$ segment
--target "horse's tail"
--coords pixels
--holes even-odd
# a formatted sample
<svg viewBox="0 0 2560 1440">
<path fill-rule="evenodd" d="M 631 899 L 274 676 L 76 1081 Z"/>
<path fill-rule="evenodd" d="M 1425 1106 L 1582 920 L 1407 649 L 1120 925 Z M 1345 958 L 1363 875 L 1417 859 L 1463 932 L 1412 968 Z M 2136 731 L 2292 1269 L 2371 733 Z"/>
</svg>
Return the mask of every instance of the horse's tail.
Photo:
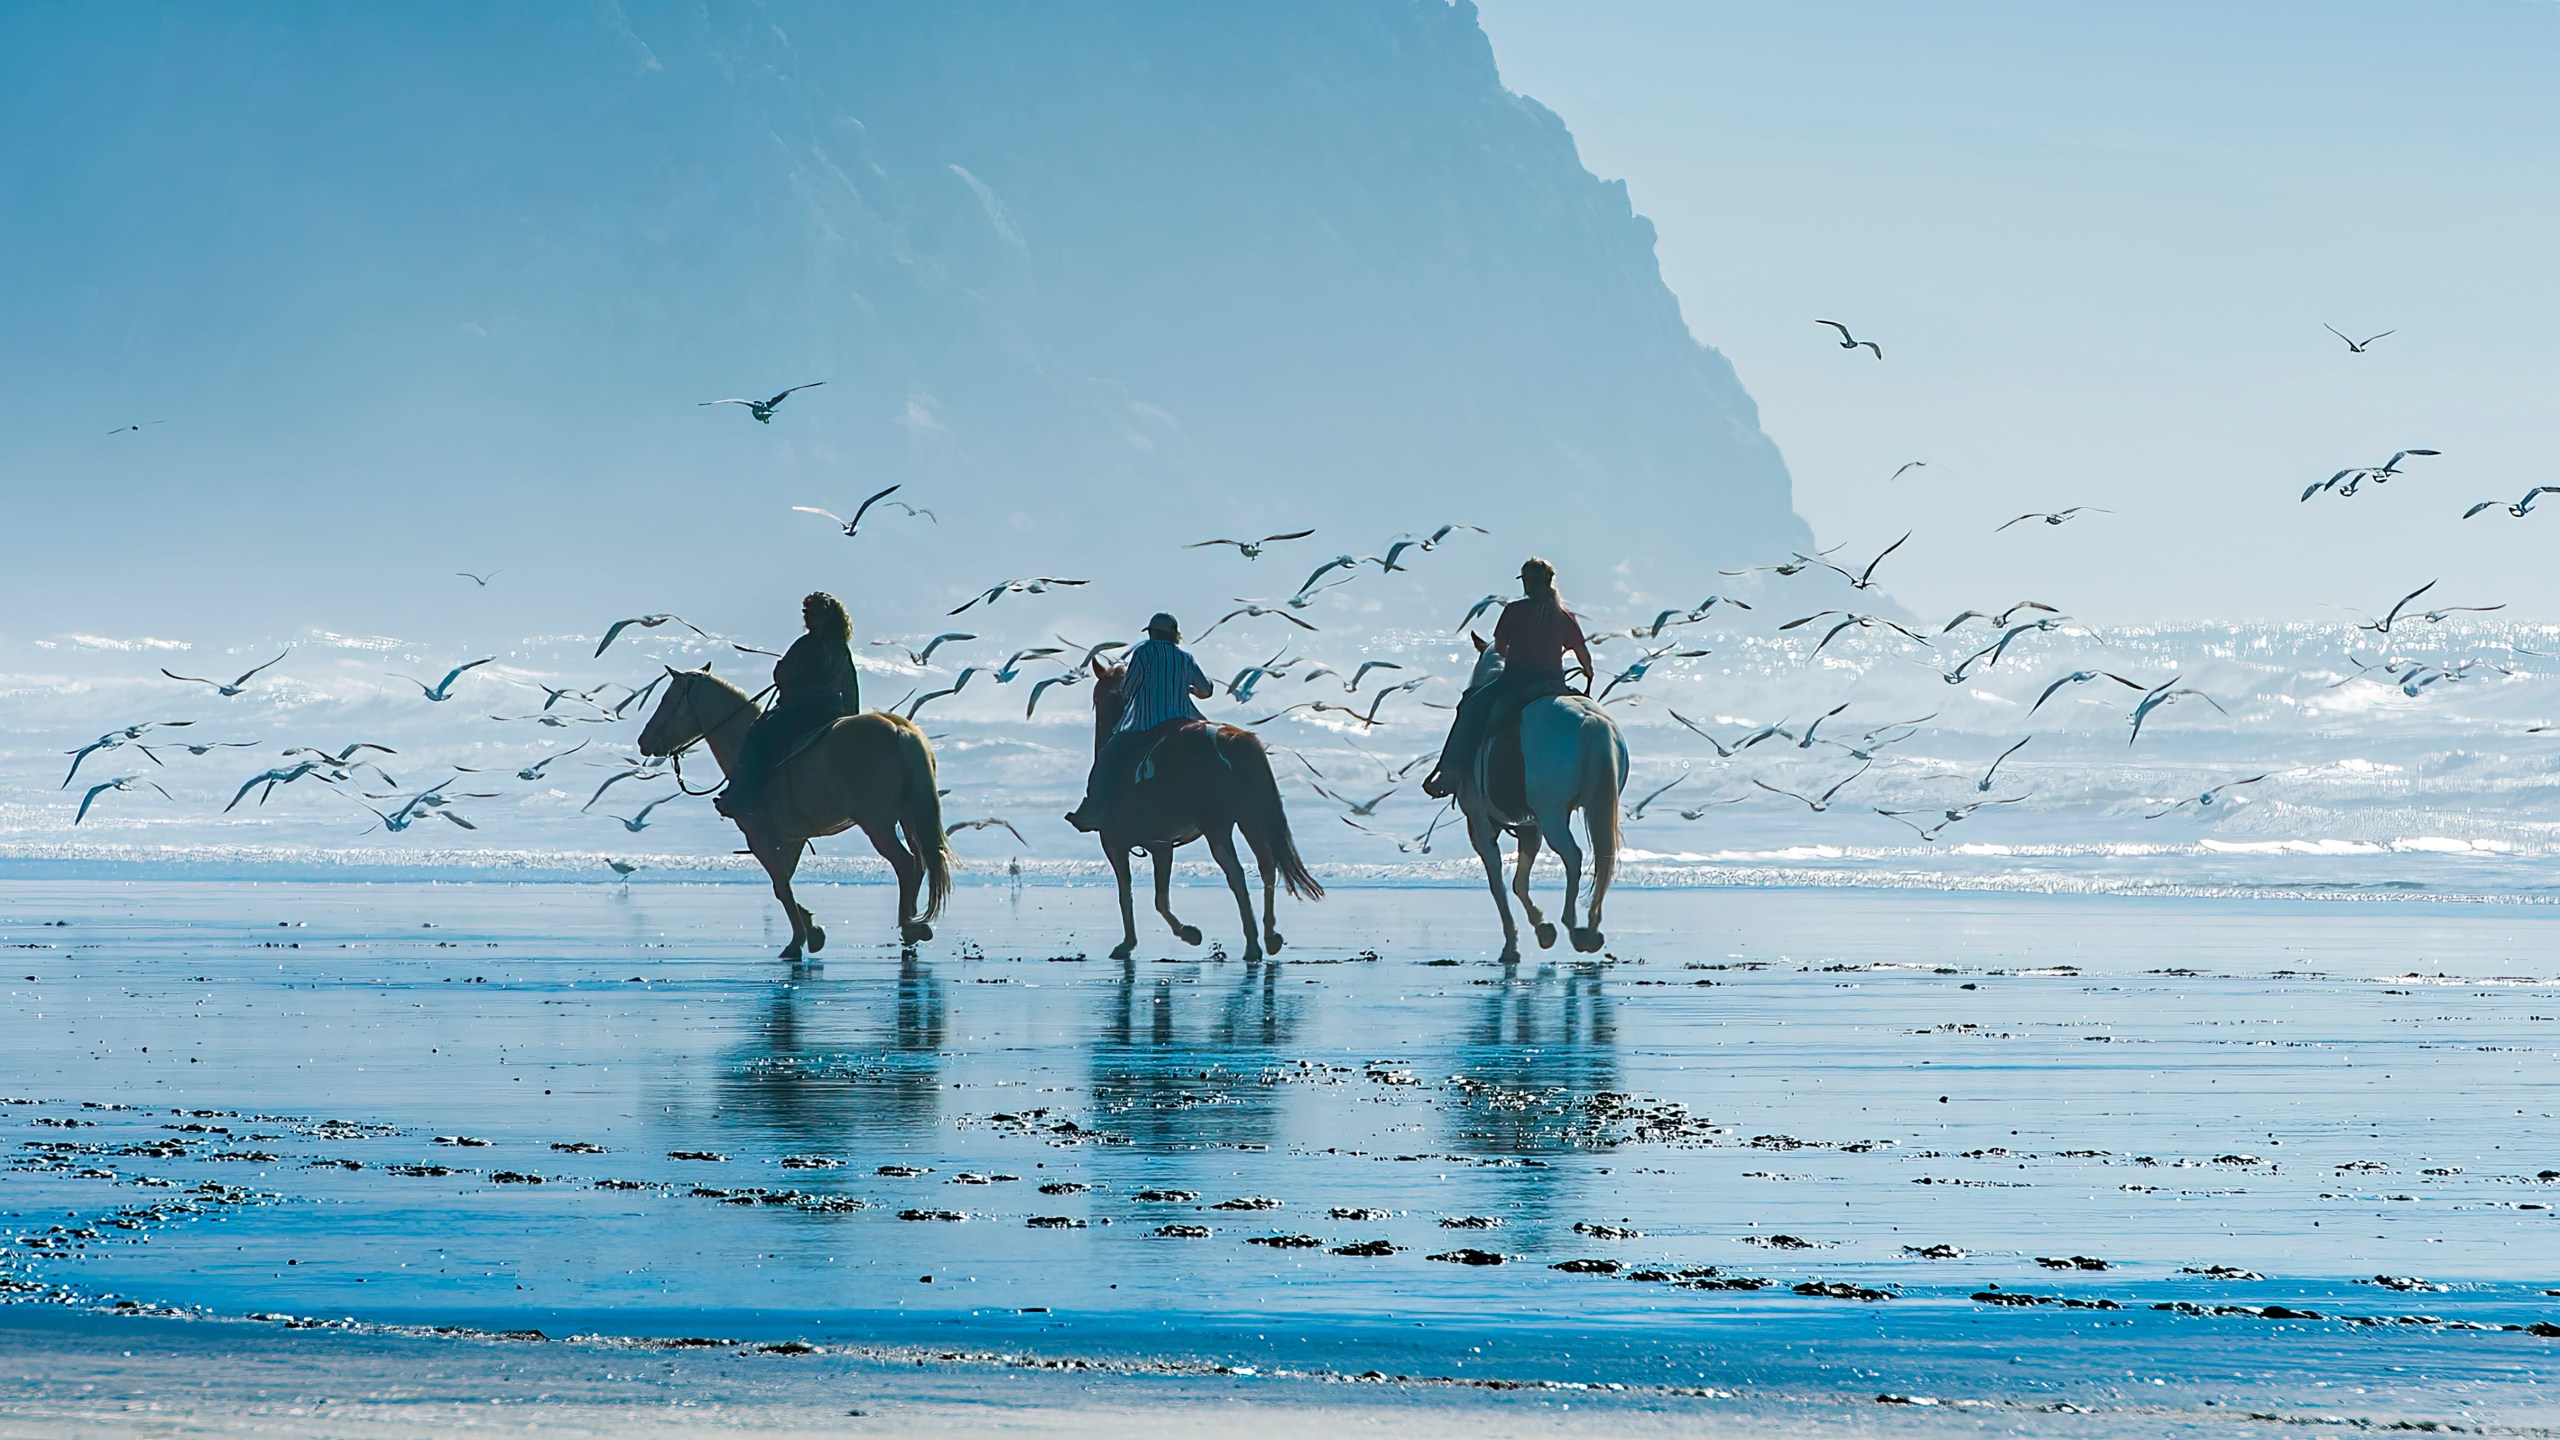
<svg viewBox="0 0 2560 1440">
<path fill-rule="evenodd" d="M 1604 892 L 1614 873 L 1620 841 L 1620 803 L 1625 753 L 1623 742 L 1605 717 L 1582 727 L 1580 792 L 1591 847 L 1593 894 Z"/>
<path fill-rule="evenodd" d="M 950 891 L 952 858 L 942 816 L 936 761 L 921 729 L 909 724 L 901 726 L 898 736 L 902 789 L 906 800 L 897 819 L 908 847 L 923 861 L 927 882 L 926 901 L 918 918 L 929 922 L 940 914 Z"/>
<path fill-rule="evenodd" d="M 1237 742 L 1218 747 L 1237 780 L 1236 819 L 1259 863 L 1277 872 L 1293 898 L 1320 900 L 1325 890 L 1307 868 L 1296 847 L 1277 781 L 1269 762 L 1268 754 L 1256 736 L 1245 733 L 1228 737 Z"/>
</svg>

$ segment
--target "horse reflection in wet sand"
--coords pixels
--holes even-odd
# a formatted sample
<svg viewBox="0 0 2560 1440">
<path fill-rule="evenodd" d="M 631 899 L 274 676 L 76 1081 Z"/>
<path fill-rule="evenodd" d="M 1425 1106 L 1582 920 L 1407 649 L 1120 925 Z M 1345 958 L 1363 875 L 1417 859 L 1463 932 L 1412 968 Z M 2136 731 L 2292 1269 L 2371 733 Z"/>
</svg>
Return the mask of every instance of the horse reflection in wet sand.
<svg viewBox="0 0 2560 1440">
<path fill-rule="evenodd" d="M 794 899 L 791 881 L 808 841 L 859 827 L 897 875 L 900 938 L 907 945 L 928 939 L 949 892 L 951 857 L 943 825 L 932 750 L 918 726 L 903 717 L 875 712 L 839 719 L 774 770 L 760 814 L 739 822 L 751 851 L 764 867 L 792 926 L 792 937 L 780 956 L 791 961 L 824 948 L 826 933 Z M 704 670 L 683 672 L 669 667 L 666 689 L 638 739 L 642 755 L 671 756 L 696 743 L 706 743 L 724 774 L 731 772 L 757 711 L 749 696 Z"/>
<path fill-rule="evenodd" d="M 1106 777 L 1109 791 L 1100 841 L 1116 880 L 1125 937 L 1111 957 L 1126 960 L 1137 946 L 1129 859 L 1133 850 L 1145 850 L 1153 860 L 1157 911 L 1186 946 L 1202 943 L 1202 931 L 1181 921 L 1169 907 L 1174 849 L 1202 838 L 1227 879 L 1238 906 L 1245 936 L 1244 960 L 1251 962 L 1283 947 L 1274 912 L 1276 883 L 1284 882 L 1294 898 L 1321 899 L 1324 892 L 1298 855 L 1266 751 L 1257 737 L 1236 726 L 1202 724 L 1176 729 L 1159 741 L 1146 762 L 1153 775 L 1141 784 L 1126 776 Z M 1107 745 L 1124 707 L 1124 669 L 1093 662 L 1097 754 Z M 1256 858 L 1263 890 L 1263 914 L 1259 931 L 1234 836 L 1239 829 Z"/>
</svg>

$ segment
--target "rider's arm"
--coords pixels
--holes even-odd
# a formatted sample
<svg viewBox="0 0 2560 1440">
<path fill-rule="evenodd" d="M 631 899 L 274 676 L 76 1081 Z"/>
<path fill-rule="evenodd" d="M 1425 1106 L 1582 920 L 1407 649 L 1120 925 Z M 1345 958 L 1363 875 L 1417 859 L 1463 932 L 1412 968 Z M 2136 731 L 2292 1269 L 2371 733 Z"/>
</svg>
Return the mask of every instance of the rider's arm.
<svg viewBox="0 0 2560 1440">
<path fill-rule="evenodd" d="M 1204 699 L 1214 696 L 1217 692 L 1217 688 L 1200 669 L 1195 660 L 1189 664 L 1190 674 L 1187 686 L 1188 692 L 1192 697 Z"/>
<path fill-rule="evenodd" d="M 1577 620 L 1568 613 L 1565 618 L 1571 632 L 1570 648 L 1578 660 L 1586 678 L 1596 678 L 1596 669 L 1587 641 Z"/>
</svg>

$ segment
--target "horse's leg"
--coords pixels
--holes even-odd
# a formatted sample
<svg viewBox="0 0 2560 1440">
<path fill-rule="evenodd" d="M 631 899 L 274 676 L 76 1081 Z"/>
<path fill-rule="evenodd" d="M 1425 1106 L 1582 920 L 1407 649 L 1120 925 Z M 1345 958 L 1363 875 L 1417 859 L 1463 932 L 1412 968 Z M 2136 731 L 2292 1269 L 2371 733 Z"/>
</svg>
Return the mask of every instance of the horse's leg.
<svg viewBox="0 0 2560 1440">
<path fill-rule="evenodd" d="M 1490 891 L 1496 903 L 1504 934 L 1504 943 L 1500 958 L 1502 964 L 1515 964 L 1520 957 L 1516 924 L 1502 878 L 1503 863 L 1499 848 L 1499 831 L 1490 818 L 1471 809 L 1465 814 L 1469 838 L 1484 867 Z"/>
<path fill-rule="evenodd" d="M 1242 931 L 1245 938 L 1244 961 L 1249 964 L 1264 959 L 1264 951 L 1256 925 L 1251 895 L 1246 875 L 1237 852 L 1233 830 L 1230 826 L 1222 824 L 1207 828 L 1204 836 L 1212 855 L 1224 873 L 1239 909 Z"/>
<path fill-rule="evenodd" d="M 1153 870 L 1155 906 L 1177 938 L 1187 945 L 1197 946 L 1203 942 L 1202 931 L 1183 922 L 1170 909 L 1170 887 L 1173 869 L 1173 848 L 1166 846 L 1150 847 Z"/>
<path fill-rule="evenodd" d="M 1533 821 L 1520 826 L 1517 843 L 1517 855 L 1512 888 L 1535 932 L 1542 949 L 1552 947 L 1557 937 L 1556 927 L 1545 916 L 1532 897 L 1531 886 L 1533 868 L 1541 846 L 1541 832 Z"/>
<path fill-rule="evenodd" d="M 898 882 L 897 914 L 902 944 L 911 945 L 931 938 L 931 928 L 915 918 L 923 875 L 922 861 L 903 844 L 896 832 L 894 818 L 862 821 L 861 828 L 876 850 L 891 866 Z"/>
<path fill-rule="evenodd" d="M 1103 845 L 1116 879 L 1120 912 L 1123 923 L 1124 939 L 1111 953 L 1111 959 L 1126 961 L 1133 956 L 1137 941 L 1135 931 L 1132 886 L 1127 848 L 1106 836 Z"/>
<path fill-rule="evenodd" d="M 780 958 L 794 962 L 801 959 L 810 934 L 808 913 L 799 907 L 793 893 L 791 882 L 801 853 L 797 842 L 786 848 L 771 842 L 751 841 L 751 849 L 768 873 L 774 894 L 782 906 L 792 927 L 791 940 L 780 953 Z"/>
<path fill-rule="evenodd" d="M 1266 951 L 1275 953 L 1283 948 L 1284 940 L 1276 925 L 1276 870 L 1269 857 L 1257 851 L 1256 856 L 1263 893 L 1263 938 Z"/>
<path fill-rule="evenodd" d="M 1564 864 L 1567 877 L 1566 893 L 1560 918 L 1569 933 L 1574 950 L 1587 953 L 1599 947 L 1591 929 L 1576 922 L 1577 906 L 1580 900 L 1584 850 L 1571 831 L 1568 810 L 1559 808 L 1553 817 L 1541 816 L 1541 831 Z"/>
</svg>

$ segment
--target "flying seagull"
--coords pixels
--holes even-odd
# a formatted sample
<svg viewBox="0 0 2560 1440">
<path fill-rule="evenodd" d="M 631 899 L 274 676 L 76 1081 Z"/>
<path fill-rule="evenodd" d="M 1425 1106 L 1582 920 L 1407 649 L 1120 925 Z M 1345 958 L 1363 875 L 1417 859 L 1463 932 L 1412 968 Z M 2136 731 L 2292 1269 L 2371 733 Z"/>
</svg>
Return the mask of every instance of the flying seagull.
<svg viewBox="0 0 2560 1440">
<path fill-rule="evenodd" d="M 2396 330 L 2387 330 L 2360 341 L 2353 339 L 2324 322 L 2323 328 L 2327 330 L 2345 343 L 2350 352 L 2358 354 L 2366 353 L 2366 348 L 2375 341 L 2396 332 Z"/>
<path fill-rule="evenodd" d="M 67 788 L 82 764 L 90 755 L 99 751 L 117 748 L 130 741 L 138 740 L 142 734 L 154 728 L 177 728 L 192 725 L 193 721 L 146 722 L 102 735 L 92 742 L 70 753 L 73 759 L 60 788 Z"/>
<path fill-rule="evenodd" d="M 1640 821 L 1644 816 L 1646 810 L 1654 801 L 1689 778 L 1689 772 L 1684 770 L 1670 781 L 1638 800 L 1628 811 L 1628 819 Z"/>
<path fill-rule="evenodd" d="M 2208 808 L 2215 804 L 2219 796 L 2226 791 L 2240 787 L 2255 784 L 2271 777 L 2263 773 L 2248 778 L 2231 781 L 2216 785 L 2194 796 L 2183 798 L 2145 817 L 2147 819 L 2158 819 L 2190 804 Z"/>
<path fill-rule="evenodd" d="M 826 384 L 820 380 L 790 387 L 766 400 L 737 397 L 725 398 L 708 402 L 698 402 L 698 408 L 725 404 L 744 405 L 759 423 L 770 424 L 775 409 L 792 393 Z"/>
<path fill-rule="evenodd" d="M 118 427 L 107 433 L 111 436 L 129 433 L 136 433 L 148 426 L 154 426 L 166 423 L 163 419 L 147 422 L 141 422 Z"/>
<path fill-rule="evenodd" d="M 2190 696 L 2203 699 L 2217 710 L 2227 715 L 2227 710 L 2207 694 L 2191 687 L 2177 687 L 2178 677 L 2174 676 L 2169 680 L 2146 692 L 2131 716 L 2131 734 L 2128 740 L 2129 748 L 2138 738 L 2141 727 L 2148 715 L 2156 709 Z"/>
<path fill-rule="evenodd" d="M 228 813 L 247 797 L 251 790 L 265 787 L 260 796 L 261 806 L 277 786 L 291 783 L 322 770 L 321 762 L 305 760 L 293 766 L 272 769 L 253 777 L 242 786 L 232 801 L 224 807 L 224 813 Z M 324 782 L 329 778 L 323 774 Z"/>
<path fill-rule="evenodd" d="M 619 822 L 631 833 L 638 833 L 647 827 L 651 813 L 659 806 L 676 797 L 682 792 L 670 792 L 641 808 L 634 817 L 609 816 Z"/>
<path fill-rule="evenodd" d="M 426 699 L 432 702 L 442 703 L 453 698 L 450 687 L 466 672 L 479 666 L 493 662 L 496 657 L 492 656 L 464 663 L 455 667 L 433 686 L 429 686 L 414 677 L 399 675 L 395 678 L 409 679 L 411 683 L 419 685 Z"/>
<path fill-rule="evenodd" d="M 2365 481 L 2370 480 L 2379 485 L 2402 473 L 2399 467 L 2404 460 L 2413 457 L 2432 457 L 2442 454 L 2438 449 L 2410 448 L 2398 451 L 2381 466 L 2349 467 L 2307 487 L 2300 497 L 2305 503 L 2315 494 L 2333 490 L 2342 497 L 2352 496 Z"/>
<path fill-rule="evenodd" d="M 934 651 L 944 644 L 975 640 L 979 636 L 970 632 L 943 632 L 932 637 L 920 651 L 909 648 L 902 642 L 884 639 L 871 642 L 874 647 L 896 648 L 906 655 L 911 662 L 921 667 L 930 663 Z"/>
<path fill-rule="evenodd" d="M 626 628 L 635 627 L 653 630 L 667 623 L 679 624 L 705 638 L 711 638 L 708 633 L 680 616 L 669 613 L 658 613 L 619 620 L 608 627 L 594 654 L 599 658 Z"/>
<path fill-rule="evenodd" d="M 1272 608 L 1260 602 L 1236 597 L 1241 608 L 1232 611 L 1213 622 L 1194 638 L 1203 640 L 1217 628 L 1235 619 L 1271 617 L 1280 618 L 1304 630 L 1312 632 L 1320 628 L 1291 614 L 1284 608 Z"/>
<path fill-rule="evenodd" d="M 1949 621 L 1939 633 L 1944 635 L 1973 619 L 1985 620 L 1996 628 L 2008 628 L 2016 614 L 2024 610 L 2039 610 L 2051 615 L 2061 614 L 2057 607 L 2030 600 L 2022 600 L 1997 613 L 1967 609 Z"/>
<path fill-rule="evenodd" d="M 2522 518 L 2531 513 L 2539 497 L 2546 493 L 2560 492 L 2560 485 L 2538 485 L 2528 490 L 2518 501 L 2511 503 L 2494 500 L 2483 501 L 2471 505 L 2463 514 L 2462 518 L 2467 520 L 2486 511 L 2503 506 L 2512 517 Z"/>
<path fill-rule="evenodd" d="M 1050 577 L 1025 577 L 1006 581 L 994 586 L 964 602 L 947 613 L 953 615 L 962 613 L 982 603 L 992 604 L 1007 594 L 1044 594 L 1052 587 L 1069 587 L 1086 585 L 1088 580 Z"/>
<path fill-rule="evenodd" d="M 1427 552 L 1433 550 L 1455 531 L 1464 530 L 1479 534 L 1489 534 L 1484 527 L 1458 522 L 1454 522 L 1440 525 L 1427 537 L 1420 542 L 1420 548 Z"/>
<path fill-rule="evenodd" d="M 2031 716 L 2064 687 L 2103 678 L 2139 691 L 2149 689 L 2144 684 L 2112 672 L 2084 670 L 2069 673 L 2051 683 L 2027 713 Z"/>
<path fill-rule="evenodd" d="M 946 833 L 955 833 L 968 830 L 1001 828 L 1012 835 L 1019 843 L 1027 846 L 1027 842 L 1016 827 L 1010 822 L 1000 817 L 986 817 L 977 819 L 956 822 L 946 825 Z"/>
<path fill-rule="evenodd" d="M 227 683 L 211 679 L 178 675 L 163 668 L 161 673 L 175 680 L 208 685 L 223 697 L 235 697 L 245 692 L 249 679 L 278 663 L 291 652 L 289 647 L 273 659 L 249 670 Z"/>
<path fill-rule="evenodd" d="M 1994 777 L 2002 764 L 2034 738 L 2032 735 L 2017 742 L 1999 754 L 1977 783 L 1978 792 L 1987 792 L 1992 786 Z"/>
<path fill-rule="evenodd" d="M 1897 480 L 1910 469 L 1919 468 L 1926 468 L 1929 462 L 1922 460 L 1916 460 L 1911 462 L 1907 462 L 1896 470 L 1889 478 L 1889 482 Z"/>
<path fill-rule="evenodd" d="M 1307 538 L 1315 532 L 1311 528 L 1298 531 L 1267 535 L 1254 540 L 1214 539 L 1188 544 L 1182 548 L 1210 548 L 1223 545 L 1235 547 L 1243 558 L 1250 560 L 1259 558 L 1265 546 L 1275 543 Z"/>
<path fill-rule="evenodd" d="M 2099 507 L 2075 506 L 2054 512 L 2031 512 L 2018 516 L 1994 528 L 1996 533 L 2028 520 L 2040 520 L 2048 526 L 2059 526 L 2080 513 L 2115 513 Z"/>
<path fill-rule="evenodd" d="M 1873 572 L 1883 561 L 1907 542 L 1913 532 L 1906 531 L 1905 535 L 1888 546 L 1858 572 L 1854 573 L 1831 562 L 1814 557 L 1797 556 L 1799 562 L 1809 559 L 1835 571 L 1847 579 L 1854 589 L 1865 590 L 1873 587 Z M 1780 573 L 1789 573 L 1782 569 Z"/>
<path fill-rule="evenodd" d="M 1873 352 L 1875 358 L 1881 360 L 1882 354 L 1880 347 L 1874 342 L 1857 340 L 1845 325 L 1833 320 L 1822 319 L 1817 320 L 1817 324 L 1830 327 L 1837 331 L 1841 337 L 1840 348 L 1853 351 L 1863 346 Z"/>
<path fill-rule="evenodd" d="M 1815 814 L 1824 812 L 1839 792 L 1849 784 L 1862 776 L 1874 762 L 1870 761 L 1860 765 L 1858 770 L 1834 784 L 1817 798 L 1812 798 L 1768 784 L 1754 777 L 1750 783 L 1763 789 L 1805 803 Z"/>
<path fill-rule="evenodd" d="M 495 569 L 484 574 L 464 571 L 454 573 L 457 577 L 473 580 L 478 587 L 485 588 L 496 574 L 503 572 L 499 569 Z"/>
<path fill-rule="evenodd" d="M 856 536 L 860 523 L 871 508 L 901 488 L 903 484 L 893 484 L 867 497 L 857 508 L 850 521 L 823 508 L 801 505 L 790 507 L 796 512 L 821 516 L 837 524 L 846 537 L 851 538 Z"/>
<path fill-rule="evenodd" d="M 112 790 L 121 792 L 130 790 L 139 784 L 159 792 L 166 798 L 174 799 L 166 790 L 155 782 L 144 781 L 140 776 L 126 776 L 107 781 L 91 787 L 83 797 L 73 823 L 78 824 L 84 819 L 92 804 L 101 793 Z"/>
</svg>

